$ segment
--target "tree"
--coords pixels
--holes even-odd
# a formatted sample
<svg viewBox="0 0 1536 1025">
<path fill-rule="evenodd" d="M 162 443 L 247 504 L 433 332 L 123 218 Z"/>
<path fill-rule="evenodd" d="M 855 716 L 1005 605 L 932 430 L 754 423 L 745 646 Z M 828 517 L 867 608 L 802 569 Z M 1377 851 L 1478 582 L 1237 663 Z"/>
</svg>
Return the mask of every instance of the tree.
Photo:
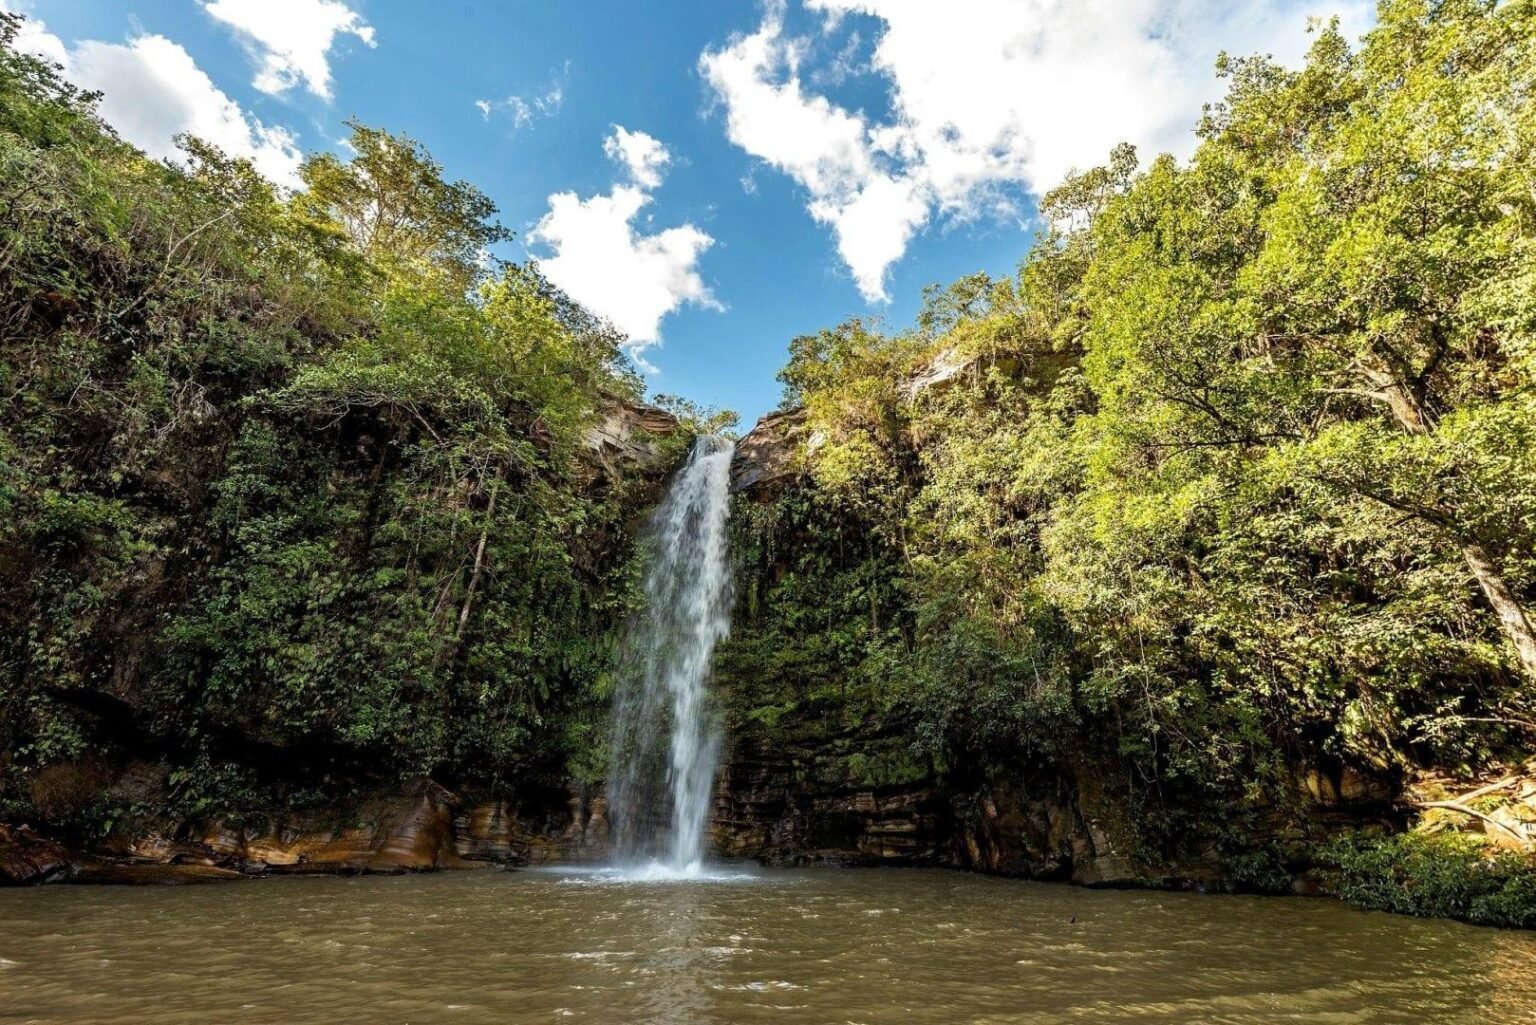
<svg viewBox="0 0 1536 1025">
<path fill-rule="evenodd" d="M 347 162 L 328 152 L 309 157 L 299 172 L 307 189 L 293 199 L 298 208 L 315 221 L 338 225 L 366 257 L 387 274 L 429 277 L 462 296 L 484 277 L 490 264 L 490 246 L 511 238 L 511 233 L 493 219 L 497 207 L 473 184 L 445 181 L 442 168 L 418 142 L 402 134 L 393 134 L 350 120 L 349 146 L 354 155 Z"/>
</svg>

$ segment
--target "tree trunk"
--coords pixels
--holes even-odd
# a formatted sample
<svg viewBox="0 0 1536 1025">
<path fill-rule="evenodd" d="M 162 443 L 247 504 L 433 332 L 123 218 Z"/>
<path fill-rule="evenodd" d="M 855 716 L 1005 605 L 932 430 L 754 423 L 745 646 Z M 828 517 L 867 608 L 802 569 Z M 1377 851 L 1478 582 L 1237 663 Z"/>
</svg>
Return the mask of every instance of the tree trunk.
<svg viewBox="0 0 1536 1025">
<path fill-rule="evenodd" d="M 1473 541 L 1462 544 L 1462 551 L 1467 564 L 1497 616 L 1505 635 L 1513 644 L 1523 671 L 1528 678 L 1536 681 L 1536 631 L 1527 612 L 1481 545 Z"/>
<path fill-rule="evenodd" d="M 460 642 L 469 619 L 473 602 L 483 571 L 488 538 L 495 512 L 498 492 L 493 488 L 490 495 L 485 516 L 485 523 L 477 545 L 472 571 L 454 637 L 455 647 Z"/>
<path fill-rule="evenodd" d="M 434 668 L 453 662 L 458 656 L 461 647 L 463 636 L 471 616 L 474 601 L 485 566 L 485 557 L 497 502 L 497 491 L 493 488 L 490 493 L 483 526 L 477 542 L 470 576 L 453 635 L 449 641 L 440 649 L 434 661 Z M 458 575 L 455 570 L 454 580 Z"/>
<path fill-rule="evenodd" d="M 1458 538 L 1464 559 L 1496 616 L 1503 633 L 1513 646 L 1524 676 L 1536 682 L 1536 632 L 1532 619 L 1492 558 L 1478 541 Z M 1411 382 L 1382 370 L 1367 373 L 1368 379 L 1388 405 L 1399 426 L 1410 435 L 1427 435 L 1432 429 L 1436 421 L 1425 399 L 1425 384 L 1429 370 Z M 1447 512 L 1440 520 L 1431 519 L 1455 535 L 1454 514 Z"/>
</svg>

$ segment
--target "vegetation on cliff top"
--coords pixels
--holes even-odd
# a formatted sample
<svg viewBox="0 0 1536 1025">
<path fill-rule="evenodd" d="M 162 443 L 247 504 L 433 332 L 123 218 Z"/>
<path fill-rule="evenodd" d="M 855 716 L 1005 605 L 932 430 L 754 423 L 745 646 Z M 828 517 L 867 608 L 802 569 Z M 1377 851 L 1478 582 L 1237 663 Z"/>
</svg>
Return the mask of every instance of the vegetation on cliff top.
<svg viewBox="0 0 1536 1025">
<path fill-rule="evenodd" d="M 186 169 L 155 163 L 115 139 L 83 96 L 42 63 L 12 50 L 16 17 L 0 14 L 0 651 L 0 816 L 94 831 L 134 810 L 177 814 L 257 809 L 272 797 L 337 799 L 355 786 L 428 773 L 447 783 L 565 775 L 569 763 L 598 747 L 614 626 L 629 602 L 629 480 L 593 485 L 579 454 L 582 435 L 603 404 L 640 395 L 613 333 L 558 293 L 532 269 L 489 260 L 486 248 L 507 236 L 489 200 L 473 186 L 447 179 L 416 142 L 354 123 L 350 160 L 322 154 L 304 164 L 305 191 L 281 196 L 248 165 L 188 139 Z"/>
<path fill-rule="evenodd" d="M 1390 0 L 1361 50 L 1324 27 L 1298 72 L 1259 58 L 1222 60 L 1229 94 L 1199 121 L 1200 148 L 1187 165 L 1162 157 L 1142 169 L 1129 147 L 1045 196 L 1040 212 L 1051 226 L 1012 281 L 977 276 L 931 292 L 917 328 L 893 335 L 858 319 L 794 342 L 783 376 L 786 407 L 803 407 L 807 483 L 747 512 L 742 531 L 748 574 L 745 626 L 722 657 L 738 727 L 748 740 L 784 751 L 783 735 L 814 738 L 823 759 L 806 770 L 846 781 L 971 780 L 1028 763 L 1089 764 L 1128 800 L 1149 858 L 1237 850 L 1297 796 L 1299 774 L 1319 768 L 1393 781 L 1426 764 L 1467 770 L 1527 755 L 1536 737 L 1536 102 L 1536 6 L 1480 0 Z"/>
</svg>

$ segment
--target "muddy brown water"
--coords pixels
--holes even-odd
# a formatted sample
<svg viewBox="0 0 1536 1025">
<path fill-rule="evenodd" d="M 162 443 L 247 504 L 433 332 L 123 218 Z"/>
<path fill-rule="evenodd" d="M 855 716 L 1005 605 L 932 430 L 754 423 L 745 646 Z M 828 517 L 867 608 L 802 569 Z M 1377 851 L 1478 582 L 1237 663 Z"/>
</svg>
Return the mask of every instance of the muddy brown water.
<svg viewBox="0 0 1536 1025">
<path fill-rule="evenodd" d="M 960 1023 L 1254 1023 L 1536 1023 L 1536 935 L 1356 911 L 1329 901 L 1088 890 L 937 871 L 775 871 L 694 882 L 621 882 L 603 874 L 538 871 L 273 880 L 217 886 L 133 889 L 65 887 L 0 892 L 0 1022 L 320 1025 L 569 1023 L 703 1025 L 956 1025 Z"/>
</svg>

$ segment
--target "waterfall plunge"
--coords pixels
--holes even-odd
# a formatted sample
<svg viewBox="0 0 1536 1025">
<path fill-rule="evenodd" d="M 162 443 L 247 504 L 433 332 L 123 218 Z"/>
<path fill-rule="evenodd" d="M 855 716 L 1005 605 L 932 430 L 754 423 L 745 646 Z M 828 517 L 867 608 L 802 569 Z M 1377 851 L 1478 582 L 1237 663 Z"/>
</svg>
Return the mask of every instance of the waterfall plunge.
<svg viewBox="0 0 1536 1025">
<path fill-rule="evenodd" d="M 728 633 L 733 592 L 727 555 L 726 524 L 729 506 L 729 473 L 734 447 L 730 441 L 709 437 L 698 440 L 650 524 L 651 558 L 644 584 L 646 607 L 628 629 L 615 701 L 608 798 L 617 862 L 652 874 L 697 875 L 701 863 L 720 743 L 719 722 L 707 690 L 714 647 Z"/>
</svg>

